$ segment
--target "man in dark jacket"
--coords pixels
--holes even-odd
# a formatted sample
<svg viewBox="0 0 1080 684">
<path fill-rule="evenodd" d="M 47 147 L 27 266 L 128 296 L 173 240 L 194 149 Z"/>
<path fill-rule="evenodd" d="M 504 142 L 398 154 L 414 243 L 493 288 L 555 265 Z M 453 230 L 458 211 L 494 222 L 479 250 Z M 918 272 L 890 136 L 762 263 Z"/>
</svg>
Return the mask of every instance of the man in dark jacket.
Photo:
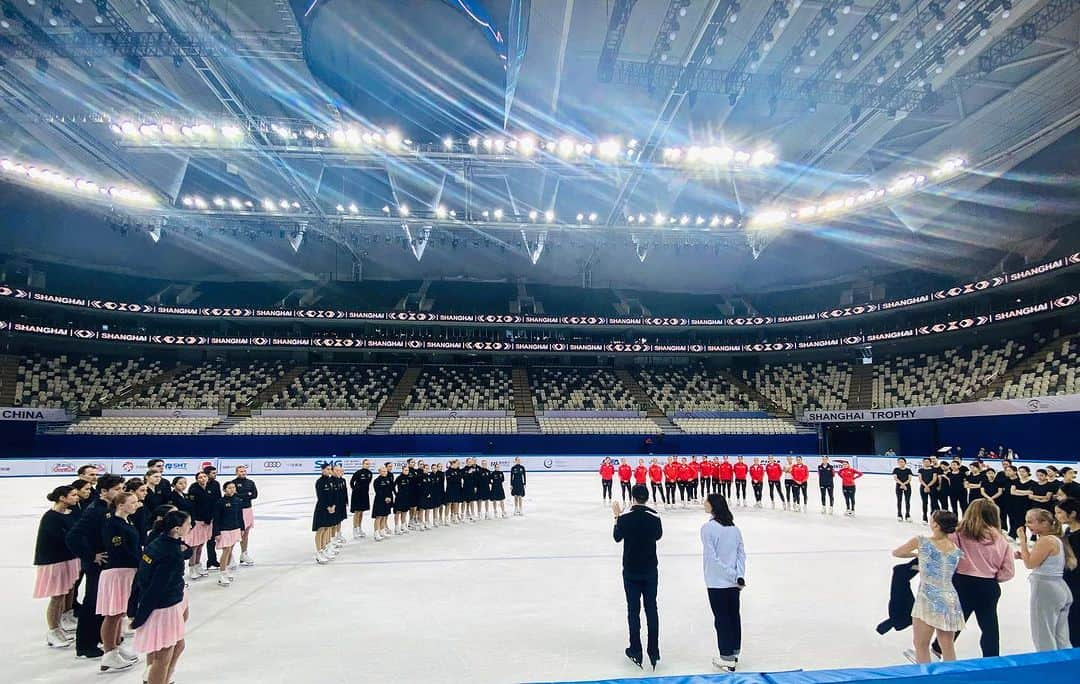
<svg viewBox="0 0 1080 684">
<path fill-rule="evenodd" d="M 203 472 L 207 474 L 208 480 L 206 487 L 207 493 L 210 497 L 211 510 L 216 510 L 217 501 L 222 497 L 222 488 L 220 482 L 217 481 L 217 469 L 213 466 L 208 465 L 203 468 Z M 219 567 L 216 551 L 216 542 L 212 537 L 206 544 L 207 563 L 206 565 L 207 569 L 215 567 Z"/>
<path fill-rule="evenodd" d="M 86 579 L 84 600 L 80 607 L 76 636 L 76 656 L 88 658 L 100 658 L 104 653 L 98 646 L 103 618 L 96 613 L 98 586 L 102 566 L 106 563 L 108 555 L 105 551 L 102 533 L 110 502 L 123 491 L 124 479 L 115 475 L 107 474 L 98 479 L 99 498 L 89 505 L 66 535 L 65 541 L 70 550 L 80 559 L 80 565 Z"/>
<path fill-rule="evenodd" d="M 618 502 L 612 504 L 615 521 L 613 536 L 616 543 L 623 542 L 623 579 L 627 605 L 629 636 L 629 646 L 624 653 L 641 668 L 643 655 L 640 634 L 640 611 L 643 599 L 648 633 L 647 654 L 654 669 L 660 658 L 658 643 L 658 616 L 656 600 L 658 581 L 658 562 L 656 552 L 656 543 L 662 536 L 662 526 L 660 518 L 656 511 L 646 505 L 649 497 L 647 488 L 643 485 L 635 485 L 630 492 L 634 503 L 624 514 Z"/>
</svg>

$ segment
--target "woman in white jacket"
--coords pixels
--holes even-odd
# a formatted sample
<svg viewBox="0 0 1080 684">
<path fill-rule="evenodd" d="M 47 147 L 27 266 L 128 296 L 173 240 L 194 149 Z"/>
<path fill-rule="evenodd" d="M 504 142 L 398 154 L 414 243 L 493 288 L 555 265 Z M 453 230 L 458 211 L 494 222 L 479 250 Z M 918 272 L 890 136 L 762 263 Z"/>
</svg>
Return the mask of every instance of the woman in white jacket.
<svg viewBox="0 0 1080 684">
<path fill-rule="evenodd" d="M 725 672 L 734 672 L 740 655 L 742 634 L 740 611 L 740 593 L 745 586 L 745 553 L 741 531 L 736 527 L 726 499 L 720 494 L 709 494 L 704 503 L 704 508 L 711 517 L 701 528 L 704 577 L 717 635 L 719 658 L 713 658 L 713 666 Z"/>
</svg>

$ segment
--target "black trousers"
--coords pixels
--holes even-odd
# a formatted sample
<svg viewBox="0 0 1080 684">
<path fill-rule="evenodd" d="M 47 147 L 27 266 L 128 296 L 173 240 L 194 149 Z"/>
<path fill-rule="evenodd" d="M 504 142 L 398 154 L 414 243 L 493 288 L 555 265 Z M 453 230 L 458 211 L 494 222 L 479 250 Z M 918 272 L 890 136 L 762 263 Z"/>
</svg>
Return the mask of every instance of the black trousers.
<svg viewBox="0 0 1080 684">
<path fill-rule="evenodd" d="M 779 481 L 770 480 L 768 483 L 769 487 L 769 491 L 770 501 L 775 501 L 774 490 L 777 495 L 778 493 L 781 503 L 785 502 L 785 498 L 783 490 Z"/>
<path fill-rule="evenodd" d="M 721 494 L 726 498 L 730 499 L 732 494 L 732 480 L 721 480 Z"/>
<path fill-rule="evenodd" d="M 967 507 L 966 497 L 963 499 L 963 492 L 950 490 L 948 494 L 948 501 L 949 505 L 945 509 L 950 509 L 955 514 L 959 516 Z"/>
<path fill-rule="evenodd" d="M 745 479 L 736 479 L 735 482 L 735 486 L 736 498 L 746 500 L 747 496 L 747 483 Z"/>
<path fill-rule="evenodd" d="M 659 658 L 658 639 L 659 635 L 658 622 L 657 597 L 658 575 L 653 575 L 648 577 L 628 576 L 624 572 L 623 579 L 626 598 L 630 653 L 640 658 L 642 654 L 640 614 L 642 602 L 645 610 L 647 633 L 647 654 L 655 658 Z"/>
<path fill-rule="evenodd" d="M 821 497 L 821 503 L 822 507 L 828 506 L 831 507 L 834 505 L 834 485 L 830 484 L 826 486 L 819 486 Z M 826 498 L 828 498 L 828 504 L 826 504 Z"/>
<path fill-rule="evenodd" d="M 688 495 L 688 499 L 692 500 L 696 500 L 698 497 L 698 483 L 696 479 L 688 481 L 687 485 Z"/>
<path fill-rule="evenodd" d="M 851 511 L 855 511 L 855 498 L 856 486 L 843 486 L 842 489 L 847 510 Z"/>
<path fill-rule="evenodd" d="M 666 504 L 674 504 L 677 486 L 676 482 L 668 481 L 665 483 L 666 497 Z"/>
<path fill-rule="evenodd" d="M 100 574 L 99 566 L 95 565 L 91 567 L 84 567 L 85 589 L 84 597 L 79 611 L 76 635 L 76 653 L 88 653 L 95 650 L 101 639 L 100 635 L 103 617 L 96 613 L 96 607 Z"/>
<path fill-rule="evenodd" d="M 677 484 L 679 493 L 679 497 L 680 501 L 685 501 L 687 497 L 687 482 L 683 481 L 679 481 Z"/>
<path fill-rule="evenodd" d="M 206 543 L 206 558 L 207 568 L 219 566 L 216 550 L 216 541 L 212 538 Z"/>
<path fill-rule="evenodd" d="M 623 500 L 625 501 L 631 496 L 631 492 L 633 484 L 632 481 L 624 481 L 620 480 L 621 495 Z"/>
<path fill-rule="evenodd" d="M 763 490 L 763 482 L 752 482 L 752 486 L 754 494 L 755 501 L 759 504 L 762 500 Z"/>
<path fill-rule="evenodd" d="M 911 492 L 910 487 L 903 487 L 898 484 L 895 487 L 895 491 L 898 517 L 910 518 L 911 500 Z M 902 510 L 902 505 L 905 507 Z"/>
<path fill-rule="evenodd" d="M 612 499 L 612 480 L 602 480 L 602 499 Z"/>
<path fill-rule="evenodd" d="M 807 505 L 809 504 L 808 489 L 808 485 L 807 481 L 802 483 L 798 483 L 794 486 L 801 492 L 803 502 Z"/>
<path fill-rule="evenodd" d="M 793 481 L 785 481 L 785 488 L 787 492 L 788 499 L 794 504 L 800 504 L 800 489 L 798 485 Z"/>
<path fill-rule="evenodd" d="M 741 652 L 741 639 L 742 635 L 740 609 L 740 588 L 708 588 L 708 598 L 713 615 L 719 653 L 722 660 L 734 662 Z"/>
<path fill-rule="evenodd" d="M 659 501 L 666 504 L 664 493 L 664 488 L 662 484 L 655 481 L 651 483 L 652 498 L 653 496 L 654 501 Z"/>
<path fill-rule="evenodd" d="M 1070 632 L 1070 639 L 1071 645 L 1075 648 L 1080 648 L 1080 584 L 1070 582 L 1069 586 L 1074 599 L 1068 616 L 1068 621 Z"/>
<path fill-rule="evenodd" d="M 720 491 L 721 481 L 718 476 L 712 479 L 712 493 L 716 493 Z"/>
<path fill-rule="evenodd" d="M 980 645 L 983 657 L 997 657 L 1000 653 L 997 607 L 1001 594 L 1000 584 L 993 578 L 984 578 L 954 573 L 953 583 L 958 595 L 965 622 L 974 613 L 981 632 Z M 941 653 L 936 638 L 932 646 L 935 651 Z M 956 632 L 957 638 L 961 632 Z"/>
<path fill-rule="evenodd" d="M 932 491 L 928 492 L 924 487 L 920 486 L 920 494 L 922 509 L 922 518 L 923 522 L 927 522 L 929 513 L 934 512 L 938 510 L 937 501 Z"/>
</svg>

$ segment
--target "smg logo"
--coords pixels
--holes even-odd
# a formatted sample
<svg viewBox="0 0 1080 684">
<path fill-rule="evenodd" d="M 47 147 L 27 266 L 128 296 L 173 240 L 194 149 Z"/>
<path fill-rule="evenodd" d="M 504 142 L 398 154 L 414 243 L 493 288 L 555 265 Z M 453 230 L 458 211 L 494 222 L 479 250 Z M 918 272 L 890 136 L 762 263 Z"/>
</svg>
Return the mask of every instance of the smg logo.
<svg viewBox="0 0 1080 684">
<path fill-rule="evenodd" d="M 314 471 L 321 471 L 322 468 L 328 465 L 332 467 L 339 466 L 343 466 L 343 461 L 339 459 L 316 459 L 314 463 Z"/>
</svg>

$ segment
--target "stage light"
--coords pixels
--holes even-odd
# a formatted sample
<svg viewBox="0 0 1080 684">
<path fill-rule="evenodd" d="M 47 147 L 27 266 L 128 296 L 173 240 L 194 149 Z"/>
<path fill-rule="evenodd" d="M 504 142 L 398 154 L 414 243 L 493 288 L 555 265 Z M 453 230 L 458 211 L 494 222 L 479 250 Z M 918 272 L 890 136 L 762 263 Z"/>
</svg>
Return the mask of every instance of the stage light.
<svg viewBox="0 0 1080 684">
<path fill-rule="evenodd" d="M 474 149 L 476 149 L 478 145 L 478 139 L 475 137 L 471 137 L 468 141 L 469 146 Z"/>
<path fill-rule="evenodd" d="M 591 212 L 588 217 L 589 222 L 596 222 L 598 217 L 597 213 L 593 212 Z"/>
<path fill-rule="evenodd" d="M 435 208 L 435 213 L 436 217 L 442 219 L 446 218 L 447 214 L 447 210 L 444 205 L 440 205 Z"/>
<path fill-rule="evenodd" d="M 219 197 L 215 197 L 214 199 L 213 197 L 213 204 L 218 207 L 224 207 L 225 205 L 225 201 L 223 198 Z"/>
<path fill-rule="evenodd" d="M 207 202 L 200 196 L 197 196 L 193 198 L 194 205 L 198 209 L 204 210 L 208 208 Z"/>
<path fill-rule="evenodd" d="M 390 209 L 388 205 L 384 205 L 381 210 L 384 213 L 389 215 Z"/>
<path fill-rule="evenodd" d="M 233 140 L 238 140 L 243 136 L 243 132 L 239 127 L 232 125 L 226 125 L 221 128 L 221 133 L 226 139 Z"/>
<path fill-rule="evenodd" d="M 345 145 L 347 140 L 345 131 L 339 128 L 333 131 L 331 135 L 332 141 L 340 145 Z"/>
<path fill-rule="evenodd" d="M 449 212 L 451 218 L 456 219 L 456 210 L 452 209 Z"/>
<path fill-rule="evenodd" d="M 730 216 L 725 216 L 723 220 L 723 225 L 726 226 L 724 227 L 729 226 L 733 223 L 734 223 L 734 219 Z"/>
<path fill-rule="evenodd" d="M 619 155 L 620 150 L 620 144 L 618 140 L 614 139 L 608 139 L 601 142 L 598 146 L 598 156 L 608 159 L 611 159 Z"/>
<path fill-rule="evenodd" d="M 120 128 L 123 134 L 129 136 L 133 136 L 133 137 L 138 135 L 138 128 L 133 122 L 125 121 L 120 124 Z"/>
<path fill-rule="evenodd" d="M 494 144 L 496 152 L 500 154 L 504 152 L 506 144 L 504 140 L 500 139 L 496 139 Z"/>
<path fill-rule="evenodd" d="M 733 156 L 734 162 L 742 164 L 748 162 L 751 158 L 750 154 L 744 151 L 736 151 Z"/>
<path fill-rule="evenodd" d="M 654 225 L 660 225 L 663 223 L 665 218 L 663 214 L 658 211 L 653 217 Z"/>
<path fill-rule="evenodd" d="M 500 221 L 502 220 L 504 214 L 502 208 L 496 208 L 493 213 L 495 220 Z"/>
<path fill-rule="evenodd" d="M 484 219 L 488 219 L 491 213 L 487 210 L 483 210 L 482 212 L 482 216 Z"/>
<path fill-rule="evenodd" d="M 167 123 L 163 123 L 161 126 L 161 131 L 164 136 L 171 139 L 174 139 L 178 137 L 179 133 L 178 129 L 173 124 Z"/>
<path fill-rule="evenodd" d="M 702 216 L 697 216 L 695 221 L 695 225 L 700 225 L 704 224 L 705 220 Z"/>
<path fill-rule="evenodd" d="M 160 131 L 159 127 L 155 124 L 150 123 L 139 126 L 139 132 L 141 136 L 148 137 L 153 137 L 157 135 Z"/>
<path fill-rule="evenodd" d="M 399 215 L 406 217 L 409 216 L 409 209 L 407 205 L 403 204 L 398 207 Z"/>
<path fill-rule="evenodd" d="M 235 210 L 241 210 L 243 207 L 243 203 L 237 198 L 234 197 L 229 199 L 229 203 L 231 208 Z"/>
<path fill-rule="evenodd" d="M 632 215 L 628 215 L 626 219 L 627 223 L 632 225 L 635 221 L 635 217 Z"/>
<path fill-rule="evenodd" d="M 349 205 L 349 209 L 350 213 L 354 214 L 358 214 L 359 213 L 359 209 L 355 203 Z"/>
<path fill-rule="evenodd" d="M 758 167 L 769 165 L 775 162 L 776 156 L 773 152 L 763 149 L 754 152 L 750 160 L 751 166 Z"/>
<path fill-rule="evenodd" d="M 709 226 L 712 228 L 719 226 L 720 222 L 720 218 L 714 214 L 709 221 Z"/>
<path fill-rule="evenodd" d="M 359 131 L 354 127 L 349 127 L 345 133 L 346 142 L 350 145 L 357 146 L 362 142 L 362 136 Z"/>
<path fill-rule="evenodd" d="M 535 153 L 537 144 L 536 138 L 530 135 L 526 135 L 520 139 L 518 146 L 518 150 L 522 155 L 527 157 L 532 155 Z"/>
<path fill-rule="evenodd" d="M 688 215 L 684 214 L 683 214 L 679 220 L 679 224 L 682 225 L 686 225 L 689 223 L 690 219 Z"/>
<path fill-rule="evenodd" d="M 282 209 L 287 210 L 289 207 L 289 203 L 287 200 L 283 199 L 279 201 L 279 207 Z"/>
<path fill-rule="evenodd" d="M 196 125 L 193 129 L 194 133 L 204 138 L 210 139 L 216 136 L 216 132 L 213 126 L 204 123 Z"/>
<path fill-rule="evenodd" d="M 544 218 L 545 216 L 545 221 L 550 222 L 554 220 L 555 215 L 553 211 L 551 210 L 547 210 L 549 211 L 545 211 Z"/>
<path fill-rule="evenodd" d="M 766 209 L 752 215 L 749 224 L 751 228 L 766 228 L 779 226 L 786 222 L 788 215 L 786 211 L 778 209 Z"/>
<path fill-rule="evenodd" d="M 182 204 L 187 207 L 193 206 L 194 202 L 192 196 L 184 196 L 182 199 Z"/>
<path fill-rule="evenodd" d="M 580 213 L 579 212 L 576 216 L 577 223 L 578 222 L 582 222 L 584 218 L 584 214 Z"/>
<path fill-rule="evenodd" d="M 490 151 L 491 151 L 492 147 L 493 144 L 491 139 L 487 138 L 486 137 L 483 141 L 483 146 L 485 150 Z"/>
<path fill-rule="evenodd" d="M 445 137 L 443 140 L 443 145 L 444 149 L 451 150 L 453 147 L 453 140 L 449 137 Z"/>
<path fill-rule="evenodd" d="M 528 215 L 529 219 L 534 222 L 536 221 L 538 216 L 538 212 L 535 210 L 530 210 L 529 214 Z"/>
<path fill-rule="evenodd" d="M 575 148 L 574 142 L 572 139 L 563 137 L 558 142 L 558 147 L 557 147 L 559 155 L 565 158 L 572 155 Z"/>
<path fill-rule="evenodd" d="M 340 213 L 344 213 L 345 212 L 345 208 L 342 204 L 338 204 L 337 206 L 336 204 L 336 211 Z"/>
<path fill-rule="evenodd" d="M 638 223 L 642 223 L 641 224 L 645 223 L 646 219 L 645 215 L 641 213 L 639 213 L 637 219 L 638 217 Z"/>
</svg>

